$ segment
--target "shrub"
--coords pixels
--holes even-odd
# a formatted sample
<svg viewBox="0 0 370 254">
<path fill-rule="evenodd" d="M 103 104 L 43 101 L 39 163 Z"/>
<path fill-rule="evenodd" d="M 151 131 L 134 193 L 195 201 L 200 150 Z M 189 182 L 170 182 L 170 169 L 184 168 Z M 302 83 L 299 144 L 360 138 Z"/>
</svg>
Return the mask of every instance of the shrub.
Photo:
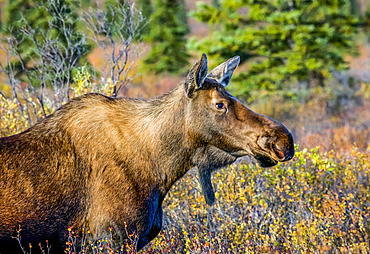
<svg viewBox="0 0 370 254">
<path fill-rule="evenodd" d="M 213 177 L 217 198 L 214 207 L 207 207 L 195 175 L 195 170 L 186 175 L 171 191 L 165 201 L 165 223 L 163 232 L 146 248 L 145 253 L 164 253 L 168 251 L 179 253 L 339 253 L 366 253 L 370 252 L 369 239 L 370 226 L 369 169 L 369 155 L 353 147 L 349 153 L 321 152 L 318 148 L 308 149 L 298 149 L 293 162 L 282 164 L 274 168 L 266 169 L 250 164 L 237 164 L 215 173 Z"/>
</svg>

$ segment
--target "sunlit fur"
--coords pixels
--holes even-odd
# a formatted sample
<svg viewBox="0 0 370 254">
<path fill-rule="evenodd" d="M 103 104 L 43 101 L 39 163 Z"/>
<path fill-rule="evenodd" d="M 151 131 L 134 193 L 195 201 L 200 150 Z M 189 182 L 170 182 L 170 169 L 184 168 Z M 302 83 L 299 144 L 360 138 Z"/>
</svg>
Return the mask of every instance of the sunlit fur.
<svg viewBox="0 0 370 254">
<path fill-rule="evenodd" d="M 127 99 L 112 99 L 99 94 L 88 94 L 73 100 L 39 123 L 22 133 L 0 139 L 0 253 L 15 253 L 19 249 L 15 240 L 16 230 L 21 227 L 22 243 L 32 242 L 35 247 L 38 242 L 48 239 L 52 247 L 52 253 L 63 253 L 69 226 L 78 231 L 87 227 L 95 237 L 107 234 L 108 228 L 113 226 L 114 238 L 118 243 L 127 238 L 125 224 L 128 231 L 137 234 L 139 240 L 138 246 L 139 250 L 159 233 L 162 223 L 162 201 L 172 185 L 194 166 L 199 168 L 203 191 L 209 204 L 215 200 L 210 177 L 211 171 L 234 162 L 239 156 L 261 154 L 266 157 L 271 157 L 269 148 L 261 148 L 254 139 L 266 134 L 279 137 L 280 147 L 285 153 L 294 154 L 292 135 L 283 126 L 264 116 L 252 112 L 227 93 L 222 85 L 213 80 L 206 78 L 201 86 L 195 86 L 190 97 L 187 88 L 190 77 L 171 92 L 149 100 Z M 223 97 L 231 103 L 229 118 L 222 118 L 210 103 L 215 95 Z M 197 63 L 193 68 L 194 75 L 199 75 L 201 65 Z"/>
</svg>

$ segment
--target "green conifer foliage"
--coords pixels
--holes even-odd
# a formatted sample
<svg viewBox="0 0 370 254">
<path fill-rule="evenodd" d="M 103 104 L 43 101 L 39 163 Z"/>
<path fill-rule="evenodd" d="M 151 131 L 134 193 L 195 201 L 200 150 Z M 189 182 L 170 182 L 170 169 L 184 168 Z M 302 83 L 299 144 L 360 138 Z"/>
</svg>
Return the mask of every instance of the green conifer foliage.
<svg viewBox="0 0 370 254">
<path fill-rule="evenodd" d="M 218 57 L 222 60 L 237 55 L 241 55 L 241 62 L 248 62 L 247 71 L 242 73 L 232 81 L 239 83 L 235 92 L 248 97 L 248 91 L 260 89 L 272 91 L 283 88 L 287 81 L 308 81 L 309 86 L 324 85 L 324 80 L 329 77 L 331 70 L 342 70 L 348 68 L 343 56 L 345 51 L 350 49 L 353 45 L 353 38 L 356 31 L 357 21 L 351 13 L 350 0 L 309 1 L 295 0 L 275 0 L 271 1 L 259 0 L 224 0 L 220 2 L 220 7 L 200 3 L 194 16 L 202 22 L 208 22 L 214 32 L 210 36 L 199 42 L 193 40 L 192 45 L 199 51 L 208 53 L 214 59 Z"/>
<path fill-rule="evenodd" d="M 142 14 L 148 23 L 143 29 L 142 32 L 143 35 L 145 35 L 149 34 L 150 28 L 149 24 L 150 20 L 150 18 L 153 12 L 153 8 L 151 2 L 151 0 L 137 0 L 137 4 L 139 9 L 141 10 Z"/>
<path fill-rule="evenodd" d="M 152 48 L 150 53 L 144 60 L 144 67 L 145 69 L 155 73 L 180 73 L 187 65 L 189 56 L 187 52 L 185 35 L 188 33 L 189 29 L 187 22 L 185 23 L 184 17 L 186 17 L 184 13 L 185 10 L 183 1 L 175 0 L 156 0 L 155 5 L 155 10 L 151 18 L 150 28 L 150 32 L 146 39 L 151 44 Z"/>
</svg>

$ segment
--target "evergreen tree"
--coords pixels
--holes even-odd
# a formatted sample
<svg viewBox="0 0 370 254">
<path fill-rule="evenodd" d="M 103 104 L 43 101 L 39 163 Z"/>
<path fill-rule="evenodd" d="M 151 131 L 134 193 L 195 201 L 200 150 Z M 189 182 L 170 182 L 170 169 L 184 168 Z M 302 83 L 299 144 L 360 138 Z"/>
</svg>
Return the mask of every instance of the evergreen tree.
<svg viewBox="0 0 370 254">
<path fill-rule="evenodd" d="M 141 10 L 142 14 L 146 20 L 147 21 L 147 25 L 143 28 L 142 33 L 144 35 L 145 35 L 149 34 L 150 28 L 149 24 L 151 15 L 152 15 L 153 10 L 151 2 L 151 0 L 137 0 L 138 8 Z"/>
<path fill-rule="evenodd" d="M 354 42 L 353 37 L 356 31 L 357 20 L 351 14 L 350 0 L 322 1 L 307 1 L 285 0 L 268 1 L 254 0 L 243 1 L 233 0 L 222 0 L 219 9 L 213 5 L 199 4 L 198 9 L 194 14 L 201 22 L 207 22 L 211 25 L 216 25 L 213 33 L 207 38 L 199 42 L 192 41 L 192 45 L 197 49 L 210 55 L 214 58 L 220 57 L 219 61 L 240 54 L 242 62 L 248 61 L 248 70 L 232 80 L 238 83 L 235 92 L 249 96 L 249 91 L 258 89 L 271 90 L 282 89 L 286 81 L 307 81 L 310 86 L 324 85 L 324 80 L 330 76 L 331 69 L 341 70 L 346 69 L 347 65 L 343 57 L 343 52 L 350 49 Z"/>
<path fill-rule="evenodd" d="M 186 9 L 185 2 L 184 0 L 176 0 L 178 1 L 173 1 L 175 2 L 177 6 L 176 11 L 176 16 L 178 17 L 180 24 L 183 28 L 185 33 L 187 34 L 190 33 L 190 28 L 188 22 Z"/>
<path fill-rule="evenodd" d="M 188 63 L 189 56 L 186 47 L 186 40 L 185 35 L 189 32 L 189 27 L 187 23 L 184 5 L 184 2 L 179 0 L 156 0 L 155 5 L 155 11 L 151 17 L 150 32 L 146 39 L 151 44 L 152 48 L 150 53 L 144 60 L 144 68 L 155 73 L 162 73 L 166 72 L 171 73 L 180 73 Z"/>
</svg>

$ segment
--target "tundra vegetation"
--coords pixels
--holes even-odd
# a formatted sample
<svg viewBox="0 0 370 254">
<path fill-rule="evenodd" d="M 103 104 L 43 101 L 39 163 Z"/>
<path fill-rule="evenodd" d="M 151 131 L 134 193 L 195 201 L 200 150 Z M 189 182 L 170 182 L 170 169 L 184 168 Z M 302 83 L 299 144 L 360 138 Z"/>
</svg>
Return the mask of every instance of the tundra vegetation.
<svg viewBox="0 0 370 254">
<path fill-rule="evenodd" d="M 234 1 L 214 1 L 214 7 L 227 6 L 217 12 L 223 14 L 212 18 L 197 15 L 201 20 L 216 24 L 211 27 L 213 39 L 207 43 L 192 44 L 192 49 L 199 46 L 206 52 L 220 59 L 211 61 L 217 63 L 232 55 L 239 54 L 248 65 L 257 64 L 245 80 L 233 80 L 230 87 L 244 99 L 253 102 L 252 109 L 278 119 L 292 130 L 297 144 L 295 156 L 292 161 L 267 169 L 259 167 L 247 159 L 215 172 L 212 179 L 216 200 L 210 207 L 201 193 L 198 173 L 194 168 L 172 187 L 163 204 L 163 229 L 157 238 L 145 247 L 143 253 L 370 253 L 370 245 L 369 140 L 370 99 L 369 80 L 363 76 L 350 77 L 350 72 L 321 68 L 322 62 L 330 59 L 327 49 L 337 58 L 341 68 L 348 66 L 345 60 L 352 60 L 344 51 L 352 50 L 351 45 L 359 44 L 361 58 L 368 45 L 362 34 L 353 37 L 356 27 L 368 24 L 368 11 L 360 16 L 360 24 L 348 11 L 348 3 L 364 3 L 369 8 L 367 1 L 354 1 L 329 1 L 330 7 L 322 5 L 309 9 L 312 22 L 320 19 L 319 13 L 337 13 L 341 7 L 346 8 L 342 14 L 351 22 L 344 24 L 337 24 L 344 20 L 338 15 L 325 26 L 302 24 L 294 27 L 294 22 L 302 21 L 298 12 L 304 11 L 288 4 L 299 1 L 276 1 L 270 4 L 285 2 L 290 7 L 280 9 L 270 5 L 258 5 L 257 1 L 247 1 L 254 5 L 254 22 L 246 22 L 240 18 L 249 7 L 242 3 L 233 6 Z M 8 136 L 23 131 L 54 111 L 58 106 L 59 80 L 47 80 L 54 75 L 43 64 L 58 66 L 44 46 L 37 48 L 32 43 L 22 48 L 23 40 L 19 41 L 14 35 L 2 32 L 1 62 L 2 72 L 8 79 L 0 84 L 0 136 Z M 96 66 L 93 57 L 90 64 L 82 66 L 80 60 L 87 61 L 84 50 L 71 71 L 68 95 L 71 99 L 89 92 L 97 92 L 112 96 L 115 86 L 125 88 L 126 84 L 134 80 L 129 71 L 121 72 L 127 76 L 114 76 L 120 65 L 114 58 L 107 69 Z M 68 239 L 66 253 L 137 253 L 137 236 L 131 232 L 126 232 L 129 240 L 125 245 L 117 247 L 109 234 L 104 238 L 90 239 L 91 231 L 76 232 L 74 228 L 67 228 Z M 29 13 L 31 21 L 21 27 L 31 42 L 38 23 L 32 25 L 32 19 L 42 23 L 35 13 L 48 10 L 43 8 L 32 8 L 32 13 L 22 9 L 26 20 Z M 90 26 L 90 32 L 84 33 L 92 39 L 87 42 L 107 50 L 100 58 L 120 56 L 112 54 L 110 40 L 93 41 L 94 26 Z M 291 29 L 278 29 L 287 40 L 290 35 L 305 33 L 303 41 L 281 45 L 275 28 L 283 26 Z M 33 64 L 22 64 L 24 49 L 34 50 Z M 35 252 L 40 246 L 30 246 L 22 240 L 22 228 L 18 236 L 25 253 Z M 95 24 L 109 23 L 110 12 L 102 12 L 95 16 L 88 12 L 92 18 L 101 17 Z M 328 35 L 341 39 L 342 51 L 329 46 Z M 111 35 L 116 47 L 129 44 L 120 41 L 117 30 L 113 29 Z M 309 53 L 325 55 L 314 60 L 300 54 L 304 51 L 294 51 L 294 46 Z M 309 75 L 308 71 L 323 71 L 324 82 L 315 82 L 315 75 Z M 287 65 L 284 61 L 268 62 L 276 57 L 285 57 L 293 49 Z M 227 16 L 226 11 L 237 10 L 233 19 L 219 20 Z M 58 43 L 55 36 L 41 41 L 51 45 Z M 244 40 L 243 35 L 259 39 L 266 36 L 272 40 Z M 252 28 L 258 22 L 275 29 Z M 312 82 L 296 79 L 296 74 L 311 78 Z M 279 82 L 279 74 L 290 78 L 291 82 Z M 68 11 L 58 18 L 68 17 L 68 22 L 74 19 Z M 110 31 L 95 30 L 105 39 Z M 48 254 L 49 243 L 43 242 L 41 248 Z M 140 28 L 132 42 L 137 46 L 140 33 Z M 300 1 L 300 7 L 318 2 Z M 203 13 L 208 15 L 210 8 L 202 4 Z M 355 71 L 364 71 L 368 67 L 364 64 Z M 92 50 L 81 41 L 81 49 Z M 68 26 L 73 30 L 88 26 Z M 27 1 L 8 1 L 16 5 Z M 229 46 L 234 41 L 243 46 Z M 150 89 L 158 87 L 159 83 L 154 82 Z M 288 51 L 278 52 L 284 45 Z M 295 56 L 303 57 L 304 61 L 300 62 Z M 335 4 L 344 2 L 337 10 Z M 345 29 L 344 33 L 339 33 L 336 29 Z M 307 50 L 313 46 L 321 50 Z M 267 45 L 272 51 L 263 51 Z M 114 228 L 108 228 L 108 232 L 114 233 Z M 299 32 L 292 28 L 303 28 Z M 62 21 L 53 24 L 67 24 Z M 135 56 L 127 62 L 132 63 Z M 69 34 L 80 34 L 76 31 Z"/>
</svg>

